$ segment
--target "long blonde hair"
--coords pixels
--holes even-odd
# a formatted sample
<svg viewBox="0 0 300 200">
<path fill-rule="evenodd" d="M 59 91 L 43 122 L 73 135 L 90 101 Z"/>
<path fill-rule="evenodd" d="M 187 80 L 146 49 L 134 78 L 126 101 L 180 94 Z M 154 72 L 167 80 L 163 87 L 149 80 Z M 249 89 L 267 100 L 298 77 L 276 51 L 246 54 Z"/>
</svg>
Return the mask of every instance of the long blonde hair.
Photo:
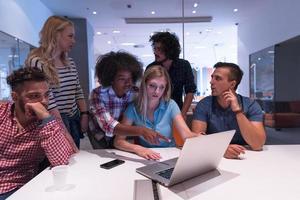
<svg viewBox="0 0 300 200">
<path fill-rule="evenodd" d="M 32 58 L 36 57 L 40 57 L 42 59 L 43 67 L 43 71 L 47 76 L 51 84 L 58 85 L 59 85 L 59 78 L 54 63 L 53 53 L 57 47 L 57 41 L 56 41 L 58 33 L 63 31 L 67 26 L 71 26 L 74 27 L 74 25 L 71 21 L 66 18 L 58 16 L 52 16 L 48 18 L 40 32 L 40 42 L 39 40 L 40 47 L 37 48 L 32 50 L 29 55 L 26 61 L 26 65 L 30 66 L 30 62 Z M 68 66 L 69 64 L 68 56 L 66 52 L 63 52 L 60 56 L 60 58 L 64 65 Z"/>
<path fill-rule="evenodd" d="M 144 72 L 144 75 L 141 81 L 140 89 L 137 100 L 136 101 L 136 106 L 138 111 L 141 115 L 144 121 L 146 120 L 147 112 L 148 99 L 147 98 L 147 82 L 155 78 L 161 78 L 161 77 L 165 78 L 166 82 L 167 82 L 165 90 L 163 96 L 162 94 L 162 98 L 165 102 L 170 100 L 171 92 L 171 85 L 170 78 L 168 72 L 164 68 L 159 65 L 153 65 Z"/>
</svg>

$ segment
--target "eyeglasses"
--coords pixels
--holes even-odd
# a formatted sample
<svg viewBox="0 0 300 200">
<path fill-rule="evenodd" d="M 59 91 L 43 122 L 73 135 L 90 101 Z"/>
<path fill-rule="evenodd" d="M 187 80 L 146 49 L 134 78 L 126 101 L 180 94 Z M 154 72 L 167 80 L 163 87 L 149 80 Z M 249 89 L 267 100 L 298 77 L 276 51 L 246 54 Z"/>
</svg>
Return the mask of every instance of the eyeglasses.
<svg viewBox="0 0 300 200">
<path fill-rule="evenodd" d="M 164 91 L 165 87 L 166 86 L 162 85 L 159 86 L 155 84 L 151 83 L 146 86 L 150 89 L 150 90 L 155 91 L 158 89 L 160 90 L 158 91 Z"/>
</svg>

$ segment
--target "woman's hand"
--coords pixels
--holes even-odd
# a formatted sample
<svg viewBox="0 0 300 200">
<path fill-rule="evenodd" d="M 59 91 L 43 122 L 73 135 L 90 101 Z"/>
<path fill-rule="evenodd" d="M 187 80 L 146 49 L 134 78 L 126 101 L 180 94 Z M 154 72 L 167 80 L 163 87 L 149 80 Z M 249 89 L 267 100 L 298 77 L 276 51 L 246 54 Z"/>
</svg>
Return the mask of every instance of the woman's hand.
<svg viewBox="0 0 300 200">
<path fill-rule="evenodd" d="M 157 160 L 161 159 L 161 158 L 160 154 L 150 149 L 142 147 L 143 148 L 139 148 L 136 152 L 136 154 L 148 160 Z"/>
</svg>

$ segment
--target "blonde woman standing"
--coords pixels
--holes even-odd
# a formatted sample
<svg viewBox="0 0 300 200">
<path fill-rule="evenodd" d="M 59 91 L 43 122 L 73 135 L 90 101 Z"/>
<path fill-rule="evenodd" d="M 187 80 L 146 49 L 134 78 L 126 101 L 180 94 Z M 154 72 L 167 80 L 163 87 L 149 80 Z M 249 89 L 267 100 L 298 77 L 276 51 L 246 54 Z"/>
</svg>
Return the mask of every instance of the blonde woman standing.
<svg viewBox="0 0 300 200">
<path fill-rule="evenodd" d="M 74 61 L 68 57 L 68 52 L 71 50 L 75 43 L 75 32 L 73 23 L 69 20 L 63 17 L 57 16 L 52 16 L 48 18 L 40 32 L 40 46 L 32 51 L 27 58 L 26 63 L 28 66 L 40 68 L 48 77 L 50 85 L 50 93 L 48 110 L 57 117 L 61 118 L 72 137 L 77 147 L 79 148 L 81 132 L 86 132 L 88 125 L 88 112 L 83 93 L 80 84 L 77 70 Z"/>
</svg>

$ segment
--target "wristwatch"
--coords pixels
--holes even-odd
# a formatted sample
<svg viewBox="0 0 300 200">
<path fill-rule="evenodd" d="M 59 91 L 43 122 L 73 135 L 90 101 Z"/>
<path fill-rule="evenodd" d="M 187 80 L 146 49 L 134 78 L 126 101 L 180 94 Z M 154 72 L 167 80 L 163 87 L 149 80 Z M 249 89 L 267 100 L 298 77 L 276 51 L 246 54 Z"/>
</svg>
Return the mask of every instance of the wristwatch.
<svg viewBox="0 0 300 200">
<path fill-rule="evenodd" d="M 80 115 L 85 115 L 83 114 L 89 115 L 89 111 L 82 111 L 81 110 Z"/>
<path fill-rule="evenodd" d="M 240 110 L 233 111 L 236 115 L 240 113 L 244 113 L 242 108 L 238 109 Z"/>
</svg>

